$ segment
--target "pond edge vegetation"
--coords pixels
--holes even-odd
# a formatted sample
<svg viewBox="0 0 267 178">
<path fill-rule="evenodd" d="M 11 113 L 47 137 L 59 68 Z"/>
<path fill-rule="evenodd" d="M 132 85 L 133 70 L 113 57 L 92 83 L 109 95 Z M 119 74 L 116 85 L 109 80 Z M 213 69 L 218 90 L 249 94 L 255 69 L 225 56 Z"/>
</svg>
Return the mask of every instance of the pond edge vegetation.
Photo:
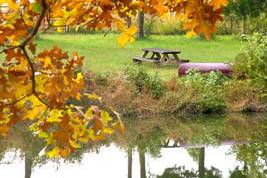
<svg viewBox="0 0 267 178">
<path fill-rule="evenodd" d="M 188 72 L 187 76 L 178 78 L 178 76 L 167 81 L 163 81 L 157 74 L 151 75 L 143 68 L 139 66 L 135 67 L 126 67 L 123 73 L 111 74 L 95 74 L 89 71 L 85 75 L 87 79 L 87 86 L 86 90 L 97 94 L 102 97 L 102 101 L 116 110 L 123 116 L 137 116 L 141 117 L 150 115 L 167 114 L 193 114 L 212 113 L 235 112 L 267 112 L 267 46 L 267 37 L 258 33 L 248 38 L 247 46 L 238 54 L 233 62 L 233 74 L 231 78 L 225 76 L 219 72 L 213 72 L 206 74 L 201 74 L 197 71 L 192 70 Z"/>
</svg>

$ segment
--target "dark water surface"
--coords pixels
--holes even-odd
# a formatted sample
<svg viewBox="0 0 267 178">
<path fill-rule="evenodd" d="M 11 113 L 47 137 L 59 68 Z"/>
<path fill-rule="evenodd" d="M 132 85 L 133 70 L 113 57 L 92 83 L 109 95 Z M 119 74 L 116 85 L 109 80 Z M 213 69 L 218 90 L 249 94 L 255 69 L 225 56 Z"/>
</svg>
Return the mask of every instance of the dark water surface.
<svg viewBox="0 0 267 178">
<path fill-rule="evenodd" d="M 134 178 L 183 178 L 195 178 L 199 177 L 212 178 L 266 178 L 267 172 L 267 114 L 253 114 L 249 115 L 235 114 L 229 115 L 209 115 L 194 117 L 179 117 L 171 116 L 167 117 L 136 119 L 130 118 L 125 120 L 126 132 L 124 136 L 115 135 L 101 143 L 87 145 L 66 160 L 50 160 L 47 158 L 39 156 L 43 147 L 42 143 L 31 136 L 28 132 L 18 128 L 8 140 L 0 140 L 0 178 L 83 178 L 126 178 L 130 175 Z"/>
</svg>

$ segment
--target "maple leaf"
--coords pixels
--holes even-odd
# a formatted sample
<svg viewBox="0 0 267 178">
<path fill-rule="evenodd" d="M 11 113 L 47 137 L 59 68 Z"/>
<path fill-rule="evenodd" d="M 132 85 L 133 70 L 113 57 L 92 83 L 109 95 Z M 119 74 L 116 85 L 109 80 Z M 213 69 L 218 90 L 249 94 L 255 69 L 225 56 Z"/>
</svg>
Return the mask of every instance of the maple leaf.
<svg viewBox="0 0 267 178">
<path fill-rule="evenodd" d="M 137 31 L 137 27 L 135 26 L 133 26 L 131 27 L 125 31 L 119 36 L 118 41 L 119 46 L 124 47 L 126 44 L 131 43 L 135 41 L 135 35 Z"/>
</svg>

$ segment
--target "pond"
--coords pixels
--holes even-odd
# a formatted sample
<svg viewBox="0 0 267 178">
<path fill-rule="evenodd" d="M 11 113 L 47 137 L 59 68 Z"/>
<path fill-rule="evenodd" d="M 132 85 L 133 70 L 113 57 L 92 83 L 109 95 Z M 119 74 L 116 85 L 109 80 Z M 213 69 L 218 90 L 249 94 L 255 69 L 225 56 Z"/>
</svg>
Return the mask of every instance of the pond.
<svg viewBox="0 0 267 178">
<path fill-rule="evenodd" d="M 43 143 L 35 138 L 20 126 L 13 131 L 9 139 L 0 141 L 1 146 L 0 151 L 0 171 L 1 177 L 20 178 L 74 178 L 72 177 L 83 178 L 93 177 L 102 178 L 110 177 L 113 178 L 178 178 L 182 177 L 191 178 L 203 177 L 212 178 L 255 178 L 253 177 L 265 178 L 267 171 L 267 114 L 252 114 L 248 115 L 238 114 L 232 114 L 230 115 L 203 115 L 191 117 L 172 116 L 153 118 L 144 118 L 140 119 L 130 118 L 124 120 L 126 131 L 124 135 L 115 135 L 100 143 L 89 143 L 66 159 L 55 160 L 51 160 L 42 155 Z"/>
</svg>

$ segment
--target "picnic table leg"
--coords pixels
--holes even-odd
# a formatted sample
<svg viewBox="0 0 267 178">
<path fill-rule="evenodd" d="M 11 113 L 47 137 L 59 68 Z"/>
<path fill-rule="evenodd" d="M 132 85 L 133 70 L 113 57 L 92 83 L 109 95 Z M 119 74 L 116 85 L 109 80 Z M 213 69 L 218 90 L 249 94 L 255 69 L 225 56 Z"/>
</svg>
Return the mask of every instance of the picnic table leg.
<svg viewBox="0 0 267 178">
<path fill-rule="evenodd" d="M 160 63 L 162 64 L 167 63 L 169 59 L 168 55 L 165 54 L 164 53 L 160 59 Z"/>
<path fill-rule="evenodd" d="M 144 54 L 141 56 L 144 58 L 147 56 L 148 52 L 149 51 L 144 51 Z"/>
<path fill-rule="evenodd" d="M 177 54 L 175 52 L 173 55 L 175 60 L 177 60 L 179 63 L 180 60 Z"/>
<path fill-rule="evenodd" d="M 153 53 L 151 57 L 151 59 L 154 59 L 155 53 Z"/>
</svg>

